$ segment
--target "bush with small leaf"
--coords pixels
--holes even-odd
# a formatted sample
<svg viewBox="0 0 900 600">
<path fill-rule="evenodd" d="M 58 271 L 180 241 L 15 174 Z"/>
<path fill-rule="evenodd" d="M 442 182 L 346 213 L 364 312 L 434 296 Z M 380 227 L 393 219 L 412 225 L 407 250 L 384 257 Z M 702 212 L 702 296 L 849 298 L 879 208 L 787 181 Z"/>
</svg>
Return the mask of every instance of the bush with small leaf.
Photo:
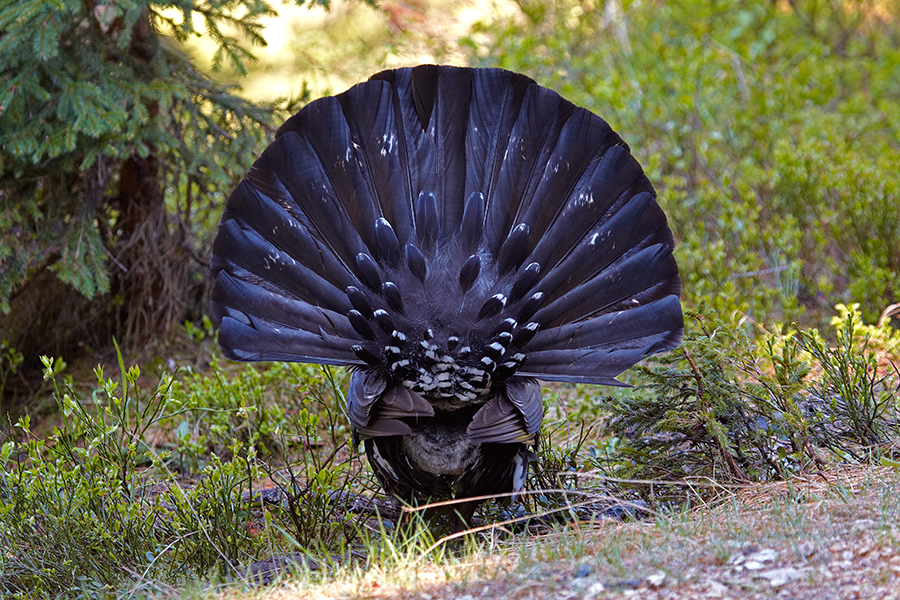
<svg viewBox="0 0 900 600">
<path fill-rule="evenodd" d="M 658 482 L 692 480 L 729 484 L 778 479 L 819 468 L 829 461 L 862 460 L 893 455 L 892 447 L 900 441 L 897 412 L 900 401 L 900 373 L 894 365 L 880 374 L 873 350 L 868 349 L 869 336 L 858 337 L 860 312 L 846 309 L 834 323 L 837 346 L 831 347 L 816 330 L 786 328 L 782 334 L 753 341 L 741 324 L 718 320 L 709 312 L 688 312 L 687 331 L 682 347 L 657 360 L 657 365 L 639 368 L 647 383 L 638 387 L 633 394 L 612 403 L 612 431 L 618 436 L 617 455 L 612 462 L 621 477 L 658 481 L 654 488 L 658 500 L 668 492 L 683 498 L 684 488 L 670 488 Z"/>
<path fill-rule="evenodd" d="M 44 359 L 45 373 L 64 420 L 48 435 L 38 434 L 27 414 L 19 419 L 12 434 L 0 446 L 0 565 L 0 588 L 10 597 L 112 595 L 138 573 L 146 580 L 178 585 L 205 577 L 238 577 L 246 564 L 273 553 L 313 550 L 328 553 L 344 553 L 358 534 L 357 517 L 336 501 L 343 493 L 363 491 L 359 470 L 352 467 L 345 447 L 339 407 L 344 374 L 305 365 L 280 365 L 227 373 L 217 368 L 207 376 L 187 372 L 185 380 L 167 373 L 154 388 L 143 388 L 139 367 L 127 367 L 118 353 L 119 380 L 107 377 L 101 367 L 96 368 L 97 385 L 87 393 L 78 392 L 70 382 L 60 385 L 62 361 Z M 194 465 L 177 476 L 171 467 L 187 465 L 162 443 L 171 425 L 193 419 L 199 434 L 216 443 L 193 446 Z M 219 425 L 246 432 L 243 439 L 227 443 L 227 431 L 209 431 Z M 210 400 L 217 392 L 224 399 L 203 412 L 199 400 Z M 274 494 L 258 488 L 265 474 L 275 483 Z M 273 451 L 265 464 L 257 456 L 261 448 Z M 200 416 L 206 413 L 221 420 L 206 424 Z M 188 451 L 177 442 L 172 448 L 185 455 Z"/>
</svg>

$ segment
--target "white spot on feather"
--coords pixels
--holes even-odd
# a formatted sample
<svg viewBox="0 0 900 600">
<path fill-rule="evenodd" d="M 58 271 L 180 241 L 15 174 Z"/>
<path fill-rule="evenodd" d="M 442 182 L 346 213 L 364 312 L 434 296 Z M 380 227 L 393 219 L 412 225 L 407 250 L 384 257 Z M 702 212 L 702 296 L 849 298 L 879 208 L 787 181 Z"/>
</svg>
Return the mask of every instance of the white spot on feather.
<svg viewBox="0 0 900 600">
<path fill-rule="evenodd" d="M 389 153 L 393 152 L 393 148 L 396 141 L 396 137 L 394 133 L 390 132 L 389 134 L 387 133 L 382 136 L 382 148 L 380 153 L 382 157 L 386 156 Z"/>
<path fill-rule="evenodd" d="M 583 191 L 574 199 L 573 203 L 575 207 L 580 207 L 592 205 L 594 201 L 592 192 L 588 191 Z"/>
<path fill-rule="evenodd" d="M 524 488 L 527 477 L 527 462 L 525 458 L 525 453 L 528 450 L 522 450 L 514 456 L 513 487 L 513 491 L 515 494 L 511 497 L 511 501 L 515 501 L 518 497 L 518 492 L 521 492 Z"/>
<path fill-rule="evenodd" d="M 384 459 L 380 454 L 378 450 L 377 444 L 372 444 L 372 456 L 375 461 L 379 467 L 390 474 L 393 479 L 398 479 L 396 472 L 393 469 L 389 462 Z"/>
<path fill-rule="evenodd" d="M 500 354 L 501 357 L 506 351 L 506 348 L 502 345 L 499 343 L 495 342 L 490 344 L 487 346 Z"/>
</svg>

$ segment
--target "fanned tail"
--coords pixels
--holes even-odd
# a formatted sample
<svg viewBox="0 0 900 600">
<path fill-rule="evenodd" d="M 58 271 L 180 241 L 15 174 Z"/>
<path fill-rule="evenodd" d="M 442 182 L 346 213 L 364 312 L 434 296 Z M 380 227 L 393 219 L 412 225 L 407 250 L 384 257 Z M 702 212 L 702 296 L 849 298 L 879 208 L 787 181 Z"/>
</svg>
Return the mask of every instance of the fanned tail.
<svg viewBox="0 0 900 600">
<path fill-rule="evenodd" d="M 616 375 L 644 357 L 676 347 L 681 338 L 680 277 L 672 254 L 674 240 L 652 186 L 624 143 L 605 121 L 523 76 L 498 70 L 426 66 L 384 72 L 338 96 L 314 101 L 287 122 L 228 201 L 214 249 L 213 314 L 221 326 L 220 340 L 227 355 L 243 360 L 277 359 L 361 366 L 427 397 L 474 399 L 515 376 L 612 384 Z"/>
</svg>

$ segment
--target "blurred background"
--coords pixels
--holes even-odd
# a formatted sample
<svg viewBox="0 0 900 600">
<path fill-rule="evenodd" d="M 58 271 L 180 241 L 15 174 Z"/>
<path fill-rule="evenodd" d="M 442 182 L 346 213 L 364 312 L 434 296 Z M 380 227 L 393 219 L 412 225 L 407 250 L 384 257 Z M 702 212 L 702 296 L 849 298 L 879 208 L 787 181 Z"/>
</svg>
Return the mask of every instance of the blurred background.
<svg viewBox="0 0 900 600">
<path fill-rule="evenodd" d="M 26 393 L 36 385 L 26 373 L 40 372 L 38 356 L 95 357 L 110 351 L 112 339 L 145 357 L 165 356 L 172 340 L 185 340 L 185 323 L 202 328 L 207 308 L 207 261 L 224 199 L 283 120 L 313 98 L 341 91 L 382 69 L 428 62 L 501 67 L 521 72 L 605 118 L 628 143 L 654 183 L 677 238 L 686 307 L 706 306 L 722 317 L 738 314 L 749 331 L 777 330 L 780 324 L 826 325 L 836 305 L 858 303 L 864 320 L 875 323 L 900 297 L 900 55 L 900 12 L 894 0 L 687 0 L 498 0 L 490 3 L 425 0 L 398 2 L 263 3 L 249 0 L 30 2 L 6 2 L 0 14 L 0 200 L 0 337 L 6 395 Z"/>
</svg>

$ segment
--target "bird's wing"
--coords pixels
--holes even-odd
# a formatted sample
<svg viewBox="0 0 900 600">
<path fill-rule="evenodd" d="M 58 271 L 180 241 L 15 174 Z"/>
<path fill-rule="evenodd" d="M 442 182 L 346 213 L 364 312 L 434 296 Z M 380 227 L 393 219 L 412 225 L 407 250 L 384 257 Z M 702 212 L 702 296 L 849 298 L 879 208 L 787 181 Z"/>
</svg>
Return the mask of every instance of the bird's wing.
<svg viewBox="0 0 900 600">
<path fill-rule="evenodd" d="M 348 419 L 362 440 L 374 437 L 411 434 L 411 429 L 402 419 L 434 416 L 434 410 L 430 403 L 417 393 L 403 386 L 388 386 L 384 378 L 372 371 L 357 371 L 352 374 L 347 396 Z"/>
<path fill-rule="evenodd" d="M 534 443 L 540 428 L 543 415 L 543 408 L 539 383 L 533 379 L 515 377 L 508 380 L 503 390 L 493 395 L 476 413 L 466 431 L 473 441 L 484 443 Z"/>
</svg>

